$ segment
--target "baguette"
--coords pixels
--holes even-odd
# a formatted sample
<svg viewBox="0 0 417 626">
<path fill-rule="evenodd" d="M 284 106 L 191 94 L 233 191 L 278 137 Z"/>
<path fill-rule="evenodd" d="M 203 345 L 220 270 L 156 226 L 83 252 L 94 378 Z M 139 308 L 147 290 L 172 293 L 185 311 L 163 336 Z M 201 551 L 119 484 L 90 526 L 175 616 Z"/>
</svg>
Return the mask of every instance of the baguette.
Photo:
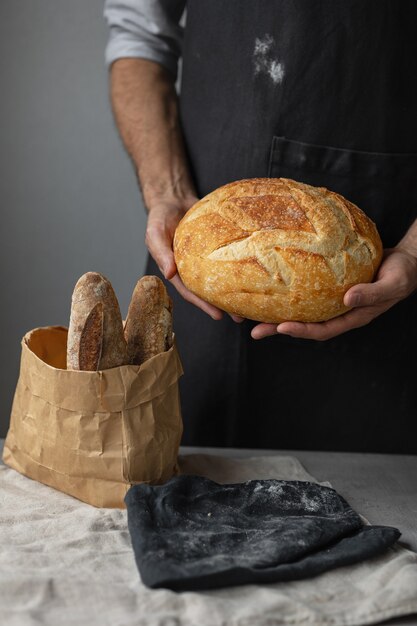
<svg viewBox="0 0 417 626">
<path fill-rule="evenodd" d="M 123 365 L 128 363 L 126 343 L 124 337 L 122 319 L 118 302 L 110 281 L 101 274 L 94 272 L 86 272 L 78 281 L 75 286 L 72 297 L 67 349 L 67 369 L 74 370 L 90 370 L 94 371 L 107 369 Z"/>
<path fill-rule="evenodd" d="M 133 292 L 126 319 L 124 333 L 127 346 L 128 359 L 130 364 L 140 365 L 150 358 L 170 348 L 173 342 L 172 329 L 172 302 L 162 281 L 156 276 L 144 276 L 137 283 Z"/>
<path fill-rule="evenodd" d="M 79 347 L 79 366 L 80 370 L 95 371 L 99 369 L 103 346 L 104 314 L 102 302 L 98 302 L 93 308 L 87 317 L 83 328 L 81 332 Z"/>
</svg>

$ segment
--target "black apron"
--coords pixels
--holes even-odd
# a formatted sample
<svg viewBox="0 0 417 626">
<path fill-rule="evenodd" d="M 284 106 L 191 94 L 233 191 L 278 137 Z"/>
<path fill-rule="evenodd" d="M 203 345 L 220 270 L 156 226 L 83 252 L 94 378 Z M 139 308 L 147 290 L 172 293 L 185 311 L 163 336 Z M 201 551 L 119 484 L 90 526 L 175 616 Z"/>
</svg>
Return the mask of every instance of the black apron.
<svg viewBox="0 0 417 626">
<path fill-rule="evenodd" d="M 250 177 L 281 176 L 332 189 L 357 204 L 376 222 L 385 247 L 396 245 L 417 216 L 417 3 L 412 0 L 194 0 L 188 1 L 181 90 L 181 120 L 194 178 L 200 197 L 230 181 Z M 226 314 L 224 321 L 214 321 L 184 300 L 169 286 L 174 302 L 174 326 L 185 373 L 180 383 L 184 423 L 183 444 L 317 450 L 417 453 L 417 386 L 414 379 L 417 342 L 417 299 L 414 295 L 398 304 L 366 326 L 324 342 L 276 336 L 256 341 L 250 338 L 251 320 L 237 326 Z M 154 262 L 149 258 L 147 272 L 160 274 Z"/>
</svg>

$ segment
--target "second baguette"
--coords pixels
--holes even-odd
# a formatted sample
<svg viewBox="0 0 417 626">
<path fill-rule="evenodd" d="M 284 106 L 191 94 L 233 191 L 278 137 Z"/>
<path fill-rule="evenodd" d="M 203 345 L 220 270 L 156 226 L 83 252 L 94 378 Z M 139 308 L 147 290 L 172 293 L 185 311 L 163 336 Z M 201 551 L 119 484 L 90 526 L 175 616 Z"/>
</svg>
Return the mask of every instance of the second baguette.
<svg viewBox="0 0 417 626">
<path fill-rule="evenodd" d="M 162 281 L 156 276 L 143 276 L 137 283 L 133 292 L 124 328 L 124 332 L 127 348 L 129 363 L 139 365 L 154 356 L 169 349 L 172 344 L 172 302 Z"/>
</svg>

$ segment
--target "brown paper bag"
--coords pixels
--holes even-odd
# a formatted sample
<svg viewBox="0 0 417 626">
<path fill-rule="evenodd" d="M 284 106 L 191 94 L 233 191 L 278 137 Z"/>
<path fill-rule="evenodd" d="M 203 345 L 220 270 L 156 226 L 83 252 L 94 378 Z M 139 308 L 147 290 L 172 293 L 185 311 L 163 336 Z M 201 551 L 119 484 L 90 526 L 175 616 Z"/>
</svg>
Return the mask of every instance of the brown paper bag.
<svg viewBox="0 0 417 626">
<path fill-rule="evenodd" d="M 183 372 L 175 344 L 171 349 L 150 359 L 141 366 L 127 365 L 96 372 L 66 370 L 67 328 L 58 326 L 33 329 L 23 337 L 20 373 L 13 402 L 10 426 L 4 446 L 3 460 L 8 465 L 23 474 L 98 507 L 124 507 L 124 496 L 131 485 L 139 482 L 162 483 L 177 473 L 177 457 L 182 431 L 182 425 L 178 381 Z"/>
</svg>

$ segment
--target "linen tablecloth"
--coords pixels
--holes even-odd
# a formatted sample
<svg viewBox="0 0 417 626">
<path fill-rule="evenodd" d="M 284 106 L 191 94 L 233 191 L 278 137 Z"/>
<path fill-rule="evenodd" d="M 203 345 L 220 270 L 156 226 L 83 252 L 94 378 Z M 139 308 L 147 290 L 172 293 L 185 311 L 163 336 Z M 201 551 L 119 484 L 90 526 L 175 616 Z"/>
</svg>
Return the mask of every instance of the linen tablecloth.
<svg viewBox="0 0 417 626">
<path fill-rule="evenodd" d="M 417 554 L 397 543 L 384 554 L 355 565 L 341 567 L 309 579 L 268 585 L 249 585 L 197 593 L 147 589 L 140 581 L 131 546 L 125 510 L 95 508 L 25 477 L 0 464 L 0 622 L 10 626 L 55 625 L 70 626 L 84 624 L 137 626 L 273 626 L 281 624 L 338 625 L 375 624 L 392 617 L 417 613 Z M 294 456 L 274 456 L 237 459 L 198 454 L 181 456 L 182 472 L 204 475 L 218 482 L 238 482 L 254 479 L 270 478 L 319 482 L 307 472 Z M 333 486 L 328 481 L 321 481 L 322 485 Z"/>
</svg>

